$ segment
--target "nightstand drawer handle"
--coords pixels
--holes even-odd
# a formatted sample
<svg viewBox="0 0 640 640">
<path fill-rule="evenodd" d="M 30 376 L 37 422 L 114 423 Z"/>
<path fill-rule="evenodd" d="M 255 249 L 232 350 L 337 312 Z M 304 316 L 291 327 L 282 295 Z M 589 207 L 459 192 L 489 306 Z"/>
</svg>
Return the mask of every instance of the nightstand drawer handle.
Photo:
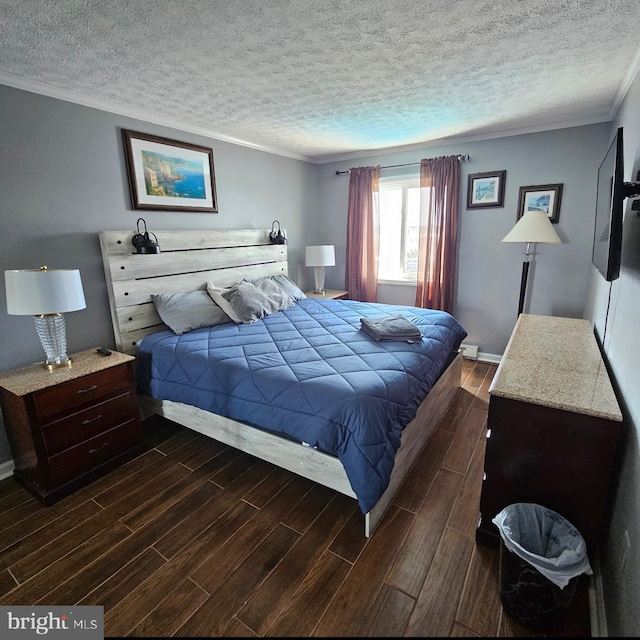
<svg viewBox="0 0 640 640">
<path fill-rule="evenodd" d="M 77 394 L 80 394 L 90 392 L 96 390 L 98 387 L 98 385 L 93 385 L 90 387 L 85 389 L 81 389 L 77 391 Z"/>
<path fill-rule="evenodd" d="M 110 441 L 105 441 L 101 446 L 94 449 L 92 449 L 88 452 L 92 454 L 98 452 L 108 445 L 108 442 Z"/>
<path fill-rule="evenodd" d="M 92 418 L 86 419 L 82 422 L 83 425 L 87 425 L 102 418 L 103 416 L 102 414 L 98 414 L 98 415 Z"/>
</svg>

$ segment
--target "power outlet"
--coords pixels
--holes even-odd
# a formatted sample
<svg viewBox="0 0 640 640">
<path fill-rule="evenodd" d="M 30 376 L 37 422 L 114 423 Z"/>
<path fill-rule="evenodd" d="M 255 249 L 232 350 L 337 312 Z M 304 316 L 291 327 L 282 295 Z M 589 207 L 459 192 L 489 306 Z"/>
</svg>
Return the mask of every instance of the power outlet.
<svg viewBox="0 0 640 640">
<path fill-rule="evenodd" d="M 475 345 L 462 345 L 462 354 L 464 358 L 473 359 L 477 360 L 478 356 L 478 351 L 479 347 Z"/>
</svg>

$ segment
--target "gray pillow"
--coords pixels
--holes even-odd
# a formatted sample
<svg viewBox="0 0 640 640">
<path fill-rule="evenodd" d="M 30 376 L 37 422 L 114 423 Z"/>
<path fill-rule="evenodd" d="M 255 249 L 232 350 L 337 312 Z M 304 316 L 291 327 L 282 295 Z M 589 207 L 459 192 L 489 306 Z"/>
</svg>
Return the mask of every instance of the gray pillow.
<svg viewBox="0 0 640 640">
<path fill-rule="evenodd" d="M 305 294 L 289 277 L 283 274 L 279 274 L 272 277 L 272 280 L 278 284 L 282 289 L 286 293 L 295 300 L 300 300 L 306 298 Z"/>
<path fill-rule="evenodd" d="M 230 287 L 228 291 L 222 294 L 222 297 L 227 300 L 233 308 L 235 315 L 239 318 L 241 323 L 252 323 L 268 314 L 269 305 L 269 301 L 266 295 L 259 290 L 256 286 L 248 282 L 244 281 Z"/>
<path fill-rule="evenodd" d="M 248 281 L 259 287 L 263 282 L 268 281 L 274 282 L 290 297 L 295 301 L 307 298 L 304 293 L 289 277 L 284 274 L 277 274 L 279 275 L 269 276 L 255 280 Z"/>
<path fill-rule="evenodd" d="M 221 307 L 214 302 L 206 290 L 200 290 L 186 293 L 157 294 L 152 296 L 153 303 L 161 319 L 175 334 L 180 335 L 198 328 L 207 327 L 230 322 L 231 320 Z"/>
<path fill-rule="evenodd" d="M 291 306 L 296 303 L 291 297 L 284 293 L 280 287 L 269 279 L 265 279 L 257 286 L 248 281 L 242 281 L 222 292 L 221 297 L 233 308 L 232 318 L 238 318 L 239 322 L 248 324 L 263 318 L 268 315 Z"/>
<path fill-rule="evenodd" d="M 230 317 L 233 322 L 238 323 L 242 322 L 241 318 L 235 313 L 233 306 L 223 294 L 227 293 L 232 289 L 218 286 L 212 282 L 207 283 L 207 292 L 213 301 L 219 305 L 226 314 Z"/>
<path fill-rule="evenodd" d="M 295 304 L 295 299 L 280 286 L 274 279 L 268 278 L 259 283 L 257 287 L 268 299 L 271 309 L 270 314 L 287 308 Z"/>
</svg>

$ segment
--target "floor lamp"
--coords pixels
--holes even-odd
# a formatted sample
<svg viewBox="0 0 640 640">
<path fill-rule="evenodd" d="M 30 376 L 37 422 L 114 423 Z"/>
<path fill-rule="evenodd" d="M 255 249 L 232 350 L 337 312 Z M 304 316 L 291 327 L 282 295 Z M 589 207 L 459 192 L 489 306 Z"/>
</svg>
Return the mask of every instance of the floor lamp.
<svg viewBox="0 0 640 640">
<path fill-rule="evenodd" d="M 546 213 L 542 211 L 527 211 L 517 222 L 510 232 L 501 240 L 504 242 L 521 242 L 526 243 L 526 247 L 522 269 L 518 316 L 523 312 L 527 283 L 530 260 L 532 253 L 532 245 L 536 243 L 555 244 L 561 244 L 561 240 Z"/>
</svg>

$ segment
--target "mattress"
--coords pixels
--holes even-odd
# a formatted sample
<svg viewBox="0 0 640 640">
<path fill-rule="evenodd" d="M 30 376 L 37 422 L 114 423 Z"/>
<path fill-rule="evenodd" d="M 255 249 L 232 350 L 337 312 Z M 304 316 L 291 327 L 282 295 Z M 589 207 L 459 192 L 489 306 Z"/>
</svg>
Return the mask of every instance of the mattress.
<svg viewBox="0 0 640 640">
<path fill-rule="evenodd" d="M 176 335 L 167 330 L 146 337 L 139 343 L 137 368 L 138 392 L 155 398 L 188 404 L 302 442 L 339 458 L 364 514 L 372 509 L 388 485 L 404 427 L 415 417 L 418 407 L 466 336 L 464 328 L 449 313 L 400 305 L 306 298 L 291 307 L 250 324 L 227 323 Z M 419 328 L 423 337 L 420 341 L 392 340 L 377 342 L 360 329 L 360 318 L 376 318 L 398 314 L 407 318 Z"/>
</svg>

